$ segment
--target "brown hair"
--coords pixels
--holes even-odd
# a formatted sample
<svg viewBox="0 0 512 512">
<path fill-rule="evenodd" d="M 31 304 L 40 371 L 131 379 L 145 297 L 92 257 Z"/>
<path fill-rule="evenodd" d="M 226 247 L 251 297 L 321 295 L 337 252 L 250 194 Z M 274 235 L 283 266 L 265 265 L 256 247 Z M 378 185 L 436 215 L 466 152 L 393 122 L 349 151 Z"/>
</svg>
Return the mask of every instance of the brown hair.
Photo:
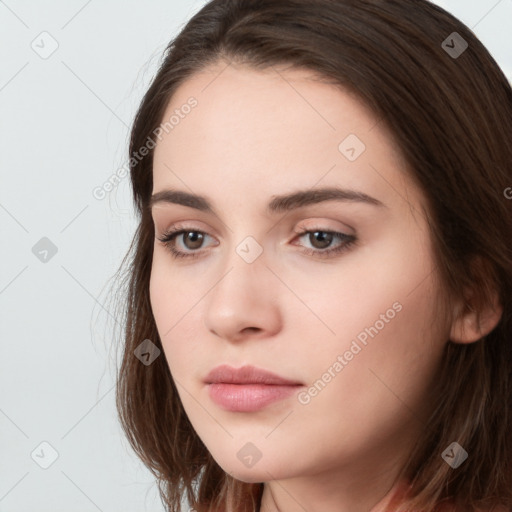
<svg viewBox="0 0 512 512">
<path fill-rule="evenodd" d="M 510 84 L 491 55 L 468 27 L 439 7 L 424 0 L 212 0 L 193 16 L 167 48 L 164 59 L 138 110 L 131 133 L 130 156 L 145 145 L 161 122 L 166 106 L 179 85 L 212 62 L 241 62 L 261 70 L 280 63 L 313 71 L 325 79 L 355 93 L 388 129 L 403 153 L 413 179 L 421 187 L 429 207 L 425 212 L 434 244 L 436 268 L 449 300 L 467 296 L 467 290 L 473 290 L 471 306 L 478 311 L 491 303 L 493 290 L 497 293 L 504 312 L 497 326 L 480 341 L 467 344 L 448 342 L 433 394 L 436 403 L 429 422 L 401 474 L 411 482 L 408 510 L 434 511 L 435 505 L 450 498 L 466 511 L 502 504 L 512 508 L 512 203 L 505 192 L 512 184 L 512 92 Z M 129 160 L 133 195 L 140 222 L 121 267 L 129 260 L 123 280 L 123 357 L 118 373 L 116 401 L 122 426 L 133 449 L 157 479 L 162 499 L 169 511 L 178 511 L 185 496 L 195 510 L 258 510 L 263 484 L 241 482 L 226 474 L 211 456 L 187 418 L 164 356 L 145 366 L 133 354 L 139 343 L 148 338 L 162 350 L 149 299 L 149 284 L 155 232 L 148 204 L 152 190 L 152 149 L 146 157 Z M 470 454 L 461 467 L 453 470 L 440 455 L 455 440 Z M 457 32 L 469 45 L 460 56 L 449 52 L 454 45 L 452 33 Z"/>
</svg>

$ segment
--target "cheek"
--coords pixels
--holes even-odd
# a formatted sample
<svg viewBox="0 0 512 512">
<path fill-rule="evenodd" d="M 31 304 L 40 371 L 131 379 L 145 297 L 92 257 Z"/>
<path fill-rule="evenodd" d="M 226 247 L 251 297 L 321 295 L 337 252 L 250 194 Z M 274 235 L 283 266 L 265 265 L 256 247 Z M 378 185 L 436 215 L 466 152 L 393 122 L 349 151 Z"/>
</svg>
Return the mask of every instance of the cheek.
<svg viewBox="0 0 512 512">
<path fill-rule="evenodd" d="M 193 275 L 185 276 L 184 272 L 179 270 L 171 261 L 171 257 L 163 247 L 155 247 L 152 264 L 149 287 L 150 303 L 162 341 L 174 331 L 178 330 L 182 324 L 177 323 L 192 306 L 196 295 L 200 294 L 201 279 L 195 283 Z"/>
<path fill-rule="evenodd" d="M 200 300 L 205 294 L 208 288 L 202 289 L 193 284 L 193 275 L 185 278 L 182 273 L 176 272 L 166 259 L 167 255 L 160 255 L 155 252 L 149 286 L 149 291 L 151 307 L 164 352 L 172 375 L 178 380 L 186 375 L 191 378 L 190 369 L 197 367 L 197 363 L 200 359 L 201 337 L 198 332 L 198 323 L 202 320 L 196 316 L 200 308 Z"/>
<path fill-rule="evenodd" d="M 369 449 L 373 443 L 390 436 L 405 435 L 401 430 L 410 422 L 415 425 L 427 420 L 430 411 L 429 390 L 441 357 L 444 344 L 442 338 L 430 331 L 429 326 L 432 316 L 432 284 L 427 278 L 412 294 L 410 286 L 395 287 L 392 294 L 384 281 L 371 288 L 371 299 L 354 306 L 347 300 L 344 311 L 340 311 L 336 326 L 337 338 L 322 337 L 322 344 L 302 345 L 300 362 L 307 371 L 309 391 L 300 397 L 302 406 L 298 408 L 311 435 L 321 432 L 325 439 L 337 439 L 342 431 L 345 445 L 339 447 L 339 451 L 330 449 L 334 460 L 345 450 Z M 379 319 L 379 314 L 384 314 L 388 322 Z M 331 419 L 327 426 L 324 419 L 327 416 Z"/>
<path fill-rule="evenodd" d="M 154 255 L 149 288 L 150 302 L 158 333 L 168 362 L 174 360 L 169 357 L 169 341 L 180 327 L 176 313 L 179 302 L 179 294 L 176 288 L 176 281 L 172 277 L 168 270 L 159 257 Z"/>
<path fill-rule="evenodd" d="M 438 364 L 447 338 L 442 326 L 436 324 L 435 309 L 439 290 L 427 244 L 420 240 L 416 244 L 412 235 L 407 242 L 407 232 L 403 238 L 396 238 L 380 245 L 379 250 L 361 250 L 345 260 L 337 274 L 332 270 L 315 281 L 316 288 L 308 287 L 305 282 L 295 288 L 312 310 L 316 312 L 330 332 L 312 315 L 307 313 L 295 316 L 300 319 L 297 331 L 303 333 L 302 340 L 322 339 L 320 343 L 303 342 L 301 363 L 310 368 L 309 376 L 312 381 L 321 377 L 337 360 L 338 356 L 346 355 L 346 366 L 337 374 L 346 376 L 338 381 L 346 397 L 361 397 L 361 390 L 377 375 L 393 389 L 416 400 L 423 387 L 427 385 Z"/>
<path fill-rule="evenodd" d="M 424 321 L 430 321 L 435 300 L 432 279 L 433 265 L 428 245 L 418 233 L 398 229 L 393 233 L 382 234 L 380 238 L 370 245 L 360 247 L 340 259 L 338 264 L 312 267 L 315 277 L 304 271 L 299 279 L 296 269 L 289 270 L 283 269 L 283 281 L 287 282 L 309 308 L 303 307 L 302 313 L 296 316 L 294 323 L 302 323 L 303 327 L 315 326 L 328 343 L 330 339 L 339 345 L 339 341 L 350 339 L 366 329 L 376 325 L 380 332 L 382 325 L 388 333 L 390 324 L 409 322 L 414 332 L 419 333 Z M 384 325 L 380 315 L 384 315 Z M 317 315 L 316 321 L 313 312 Z"/>
</svg>

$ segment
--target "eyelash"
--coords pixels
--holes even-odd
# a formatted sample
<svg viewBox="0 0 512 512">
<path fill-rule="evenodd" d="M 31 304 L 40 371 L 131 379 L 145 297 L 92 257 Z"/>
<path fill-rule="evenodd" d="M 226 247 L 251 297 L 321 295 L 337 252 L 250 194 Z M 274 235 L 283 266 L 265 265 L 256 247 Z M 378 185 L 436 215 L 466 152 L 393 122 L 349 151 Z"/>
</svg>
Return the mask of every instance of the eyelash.
<svg viewBox="0 0 512 512">
<path fill-rule="evenodd" d="M 340 254 L 344 252 L 353 246 L 357 240 L 355 236 L 333 231 L 325 230 L 321 228 L 311 228 L 311 229 L 295 233 L 299 238 L 310 233 L 321 232 L 325 234 L 331 234 L 336 236 L 345 242 L 343 244 L 333 249 L 322 250 L 308 249 L 303 249 L 304 253 L 311 256 L 328 257 Z M 160 237 L 156 238 L 168 248 L 173 258 L 177 259 L 186 258 L 194 259 L 200 256 L 202 251 L 195 251 L 191 253 L 186 253 L 175 249 L 175 240 L 179 235 L 192 232 L 207 235 L 205 232 L 191 228 L 180 226 L 176 226 L 171 228 Z"/>
</svg>

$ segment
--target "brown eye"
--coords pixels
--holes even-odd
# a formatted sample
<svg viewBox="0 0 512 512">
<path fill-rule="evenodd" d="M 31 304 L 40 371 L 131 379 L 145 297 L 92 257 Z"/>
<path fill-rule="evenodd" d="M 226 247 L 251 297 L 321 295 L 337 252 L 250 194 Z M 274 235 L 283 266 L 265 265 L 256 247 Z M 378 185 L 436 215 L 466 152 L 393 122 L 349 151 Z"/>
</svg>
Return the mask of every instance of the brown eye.
<svg viewBox="0 0 512 512">
<path fill-rule="evenodd" d="M 328 247 L 331 243 L 333 239 L 333 233 L 324 231 L 313 231 L 309 233 L 309 240 L 313 246 L 318 249 L 324 249 Z"/>
<path fill-rule="evenodd" d="M 326 230 L 319 228 L 314 228 L 297 233 L 298 238 L 305 238 L 312 248 L 305 247 L 303 250 L 304 253 L 312 256 L 325 257 L 331 257 L 341 253 L 351 248 L 355 244 L 357 239 L 355 235 L 348 235 L 344 233 L 337 232 Z M 338 244 L 333 245 L 333 240 L 338 239 Z"/>
<path fill-rule="evenodd" d="M 192 250 L 200 248 L 203 241 L 204 237 L 202 233 L 197 231 L 184 231 L 182 234 L 183 238 L 182 239 L 184 246 L 188 249 Z"/>
<path fill-rule="evenodd" d="M 195 258 L 201 255 L 199 250 L 201 247 L 207 234 L 199 230 L 175 227 L 158 238 L 170 251 L 173 256 L 177 258 Z M 183 250 L 179 250 L 181 246 Z"/>
</svg>

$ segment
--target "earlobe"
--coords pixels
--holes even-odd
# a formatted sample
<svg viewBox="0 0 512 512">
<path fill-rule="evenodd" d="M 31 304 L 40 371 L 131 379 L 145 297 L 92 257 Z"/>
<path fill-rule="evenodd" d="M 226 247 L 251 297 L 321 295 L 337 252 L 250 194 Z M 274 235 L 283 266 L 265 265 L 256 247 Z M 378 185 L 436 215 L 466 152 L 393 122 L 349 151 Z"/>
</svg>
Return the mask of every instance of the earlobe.
<svg viewBox="0 0 512 512">
<path fill-rule="evenodd" d="M 471 343 L 479 340 L 491 332 L 496 327 L 500 320 L 503 312 L 503 309 L 499 301 L 497 292 L 493 296 L 492 304 L 487 305 L 479 311 L 469 301 L 462 305 L 464 311 L 460 313 L 460 305 L 452 323 L 449 340 L 456 343 Z"/>
</svg>

